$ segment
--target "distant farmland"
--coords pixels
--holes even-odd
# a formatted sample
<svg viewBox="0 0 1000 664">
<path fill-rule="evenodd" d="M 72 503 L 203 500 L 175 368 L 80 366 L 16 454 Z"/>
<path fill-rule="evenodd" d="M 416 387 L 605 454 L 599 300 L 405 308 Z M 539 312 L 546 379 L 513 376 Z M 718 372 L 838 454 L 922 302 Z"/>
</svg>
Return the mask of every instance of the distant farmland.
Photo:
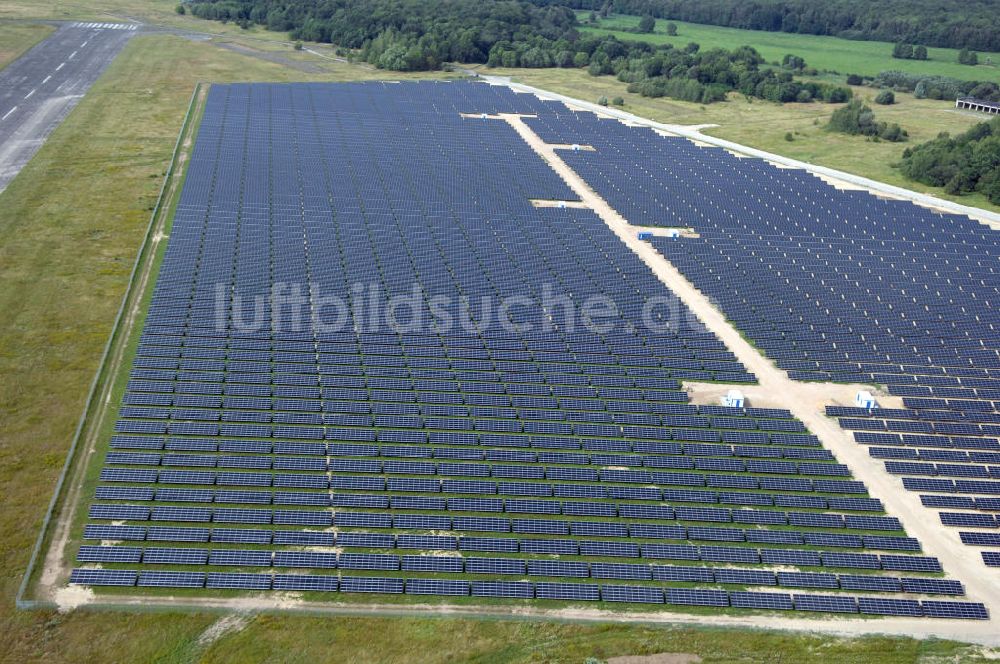
<svg viewBox="0 0 1000 664">
<path fill-rule="evenodd" d="M 672 21 L 679 27 L 677 36 L 666 35 L 667 20 L 657 20 L 654 34 L 637 34 L 622 30 L 637 27 L 640 17 L 620 15 L 601 20 L 595 28 L 587 24 L 588 12 L 578 12 L 583 32 L 595 34 L 612 34 L 623 40 L 640 40 L 658 44 L 669 43 L 680 47 L 692 42 L 700 44 L 701 48 L 732 48 L 745 45 L 753 46 L 770 62 L 779 61 L 787 54 L 798 55 L 806 60 L 807 66 L 847 74 L 852 73 L 871 77 L 882 71 L 895 70 L 932 75 L 948 76 L 965 80 L 1000 81 L 1000 54 L 980 53 L 980 63 L 986 63 L 990 57 L 994 64 L 971 66 L 957 64 L 958 49 L 928 48 L 929 59 L 925 61 L 895 59 L 891 57 L 892 43 L 847 40 L 834 37 L 747 30 Z"/>
</svg>

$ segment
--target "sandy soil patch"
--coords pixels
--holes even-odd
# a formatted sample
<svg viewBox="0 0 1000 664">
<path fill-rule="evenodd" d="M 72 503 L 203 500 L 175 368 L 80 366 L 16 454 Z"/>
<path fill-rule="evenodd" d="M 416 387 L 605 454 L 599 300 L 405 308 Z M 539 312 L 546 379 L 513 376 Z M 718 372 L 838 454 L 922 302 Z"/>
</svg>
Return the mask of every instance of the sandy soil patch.
<svg viewBox="0 0 1000 664">
<path fill-rule="evenodd" d="M 686 653 L 660 653 L 651 655 L 639 656 L 630 656 L 614 657 L 607 660 L 607 664 L 699 664 L 703 659 L 698 655 Z"/>
</svg>

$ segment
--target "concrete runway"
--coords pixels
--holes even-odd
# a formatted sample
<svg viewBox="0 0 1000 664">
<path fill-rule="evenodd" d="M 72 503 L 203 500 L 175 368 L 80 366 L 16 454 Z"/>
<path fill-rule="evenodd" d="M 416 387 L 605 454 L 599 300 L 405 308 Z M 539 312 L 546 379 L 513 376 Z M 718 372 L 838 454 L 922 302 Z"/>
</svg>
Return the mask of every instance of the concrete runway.
<svg viewBox="0 0 1000 664">
<path fill-rule="evenodd" d="M 138 25 L 121 23 L 81 23 L 63 24 L 50 36 L 0 71 L 0 193 L 4 190 L 22 168 L 38 150 L 52 131 L 57 127 L 121 50 L 130 37 L 137 33 Z"/>
</svg>

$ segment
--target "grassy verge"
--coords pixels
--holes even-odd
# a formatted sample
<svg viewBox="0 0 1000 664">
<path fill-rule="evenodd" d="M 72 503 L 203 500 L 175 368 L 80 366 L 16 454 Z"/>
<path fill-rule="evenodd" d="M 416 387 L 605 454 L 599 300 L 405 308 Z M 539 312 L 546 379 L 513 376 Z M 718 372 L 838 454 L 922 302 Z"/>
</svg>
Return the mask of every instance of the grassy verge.
<svg viewBox="0 0 1000 664">
<path fill-rule="evenodd" d="M 41 24 L 17 23 L 5 23 L 0 25 L 0 70 L 37 43 L 51 34 L 54 30 L 52 26 Z"/>
<path fill-rule="evenodd" d="M 699 43 L 702 48 L 732 48 L 743 45 L 751 45 L 769 62 L 781 61 L 784 55 L 793 54 L 804 58 L 808 66 L 823 70 L 872 76 L 886 70 L 900 70 L 919 74 L 948 76 L 963 80 L 1000 81 L 1000 54 L 980 53 L 980 65 L 974 66 L 962 65 L 957 62 L 958 49 L 929 48 L 927 61 L 895 59 L 891 57 L 893 45 L 885 42 L 847 40 L 834 37 L 748 30 L 673 21 L 678 27 L 676 36 L 666 35 L 666 20 L 657 20 L 654 33 L 641 35 L 621 30 L 638 27 L 639 17 L 618 15 L 601 20 L 594 27 L 587 23 L 588 12 L 578 12 L 583 32 L 593 34 L 612 34 L 623 40 L 640 40 L 658 44 L 668 43 L 682 47 L 691 42 Z M 992 58 L 993 64 L 986 64 L 987 58 Z"/>
<path fill-rule="evenodd" d="M 878 119 L 898 123 L 910 133 L 910 140 L 904 143 L 872 142 L 863 137 L 832 133 L 824 129 L 835 105 L 819 103 L 782 105 L 760 100 L 749 101 L 738 94 L 731 94 L 727 102 L 704 105 L 664 98 L 653 99 L 626 92 L 626 85 L 611 76 L 594 77 L 579 69 L 484 69 L 482 73 L 509 76 L 516 81 L 590 101 L 621 96 L 625 101 L 624 110 L 664 123 L 683 124 L 716 124 L 720 126 L 705 129 L 704 133 L 800 160 L 836 169 L 988 210 L 1000 211 L 1000 207 L 991 204 L 980 194 L 957 196 L 945 194 L 942 188 L 932 187 L 905 179 L 893 165 L 899 161 L 905 148 L 935 138 L 941 130 L 956 134 L 989 118 L 956 110 L 952 102 L 917 99 L 910 94 L 896 93 L 897 103 L 888 107 L 871 104 L 875 91 L 864 87 L 854 87 L 855 94 L 871 105 Z M 792 141 L 785 139 L 790 132 Z"/>
</svg>

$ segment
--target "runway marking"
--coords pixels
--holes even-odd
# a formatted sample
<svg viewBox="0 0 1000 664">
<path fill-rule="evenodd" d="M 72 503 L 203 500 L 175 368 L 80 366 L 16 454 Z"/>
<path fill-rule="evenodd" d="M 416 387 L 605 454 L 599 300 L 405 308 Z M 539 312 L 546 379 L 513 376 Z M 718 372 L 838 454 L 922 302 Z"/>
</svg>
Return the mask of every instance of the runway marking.
<svg viewBox="0 0 1000 664">
<path fill-rule="evenodd" d="M 47 75 L 43 80 L 41 84 L 43 85 L 50 80 L 52 76 L 51 75 Z"/>
<path fill-rule="evenodd" d="M 0 121 L 5 120 L 13 113 L 17 110 L 18 106 L 13 106 L 1 119 L 0 117 Z"/>
<path fill-rule="evenodd" d="M 66 62 L 64 61 L 58 66 L 57 67 L 55 71 L 59 71 L 60 70 L 65 66 Z"/>
<path fill-rule="evenodd" d="M 77 51 L 74 51 L 69 55 L 68 60 L 69 60 L 73 59 L 77 53 Z"/>
<path fill-rule="evenodd" d="M 89 40 L 85 40 L 80 46 L 81 48 L 86 46 L 89 42 Z"/>
<path fill-rule="evenodd" d="M 28 99 L 29 98 L 35 93 L 37 89 L 32 89 L 29 93 L 24 96 L 24 99 Z"/>
</svg>

